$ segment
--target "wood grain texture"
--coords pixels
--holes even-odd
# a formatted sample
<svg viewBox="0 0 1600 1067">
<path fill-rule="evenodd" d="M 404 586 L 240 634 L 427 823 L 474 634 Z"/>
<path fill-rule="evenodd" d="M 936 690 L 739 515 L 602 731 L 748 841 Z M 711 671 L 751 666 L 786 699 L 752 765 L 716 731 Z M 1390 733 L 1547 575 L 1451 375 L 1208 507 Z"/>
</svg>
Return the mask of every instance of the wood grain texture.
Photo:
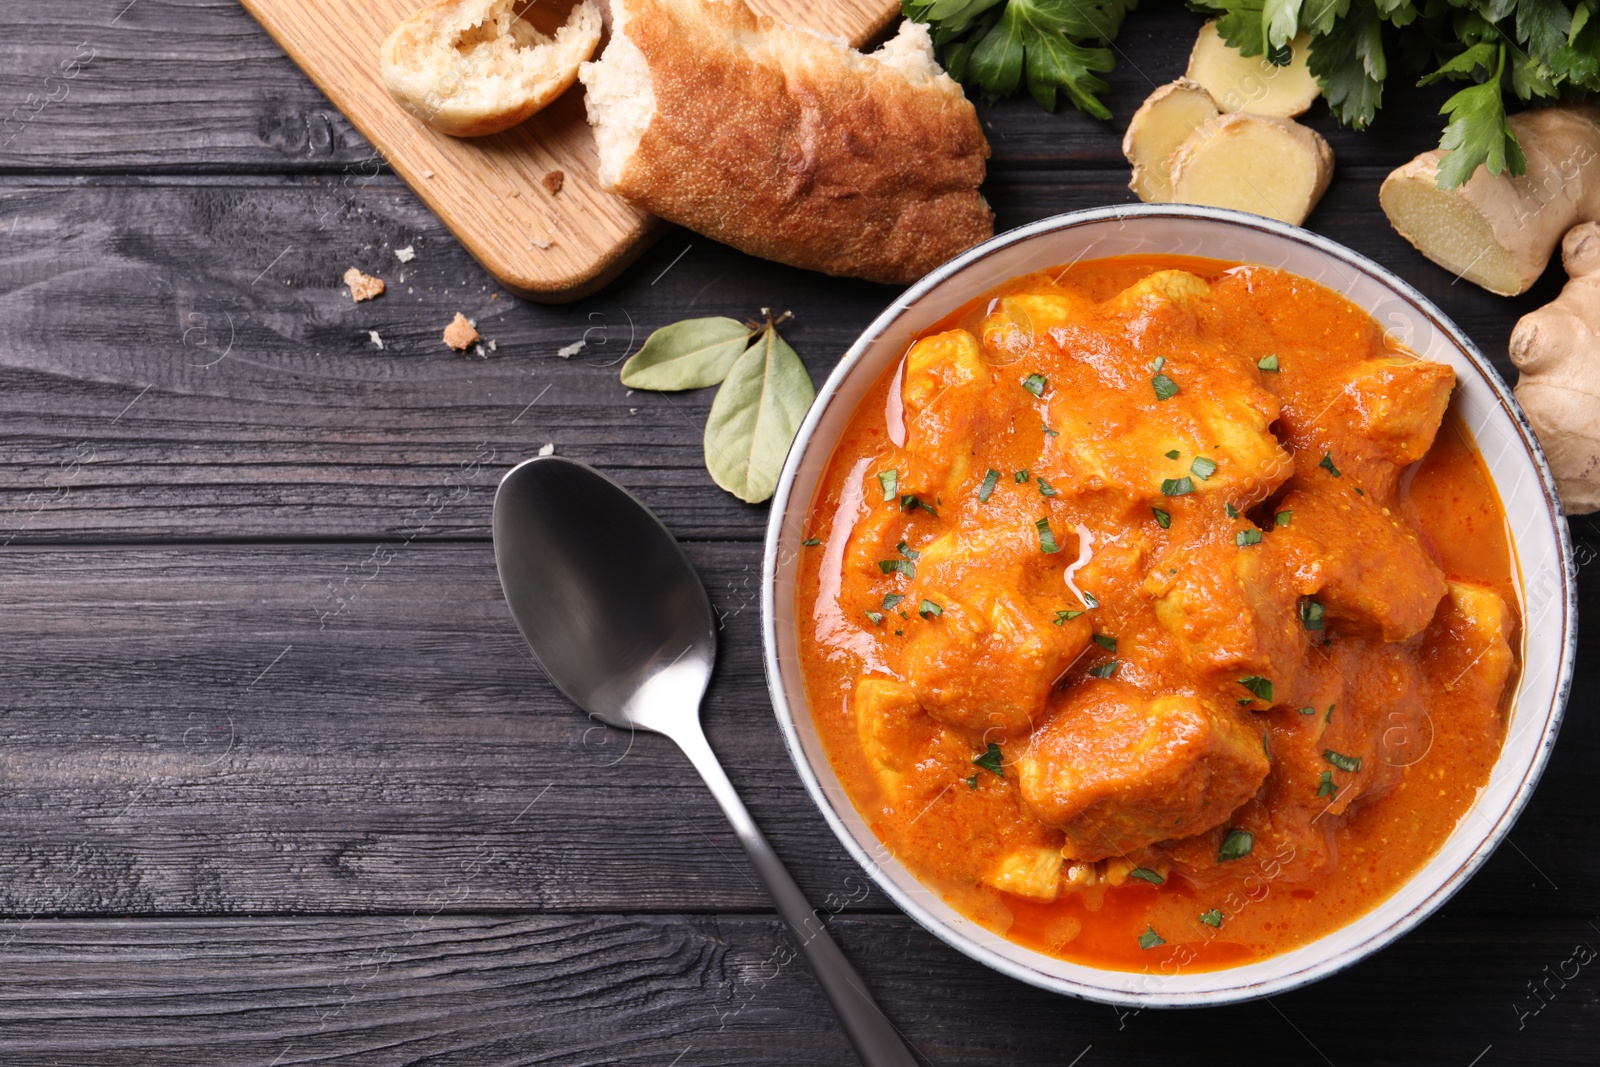
<svg viewBox="0 0 1600 1067">
<path fill-rule="evenodd" d="M 7 965 L 0 973 L 0 1048 L 9 1067 L 66 1067 L 134 1063 L 149 1067 L 201 1064 L 296 1065 L 694 1065 L 698 1067 L 808 1067 L 856 1063 L 813 983 L 774 918 L 748 915 L 436 916 L 425 914 L 311 919 L 37 921 L 0 925 Z M 1185 1012 L 1123 1011 L 1034 991 L 962 958 L 902 917 L 838 917 L 828 924 L 923 1062 L 993 1067 L 1021 1064 L 1231 1067 L 1238 1064 L 1343 1064 L 1463 1067 L 1472 1063 L 1591 1064 L 1585 1045 L 1600 1024 L 1593 969 L 1570 961 L 1600 938 L 1582 921 L 1537 919 L 1513 936 L 1438 919 L 1384 954 L 1311 988 L 1225 1009 Z M 1546 982 L 1543 1001 L 1534 999 L 1529 983 Z"/>
<path fill-rule="evenodd" d="M 429 129 L 399 107 L 383 87 L 376 56 L 380 45 L 394 26 L 421 6 L 413 0 L 378 0 L 355 7 L 332 0 L 240 0 L 245 7 L 491 275 L 518 296 L 547 301 L 575 300 L 595 291 L 637 256 L 643 245 L 666 229 L 659 221 L 600 188 L 594 139 L 585 117 L 581 90 L 574 89 L 515 128 L 488 137 L 452 138 Z M 881 31 L 899 9 L 894 0 L 755 0 L 757 11 L 862 44 Z M 559 192 L 553 195 L 539 183 L 556 170 L 566 175 Z"/>
<path fill-rule="evenodd" d="M 423 907 L 532 911 L 764 909 L 766 901 L 709 794 L 666 739 L 599 729 L 553 689 L 525 653 L 500 596 L 488 543 L 386 543 L 8 549 L 0 553 L 0 677 L 8 681 L 0 709 L 0 915 L 406 912 Z M 688 545 L 721 622 L 719 664 L 703 713 L 710 737 L 752 810 L 815 903 L 885 909 L 815 810 L 789 762 L 768 703 L 758 645 L 759 545 L 724 542 Z M 1536 914 L 1583 918 L 1600 894 L 1600 862 L 1578 843 L 1593 842 L 1588 768 L 1600 759 L 1600 722 L 1574 715 L 1529 813 L 1487 869 L 1449 907 L 1512 937 Z M 1600 577 L 1585 572 L 1582 610 L 1600 610 Z M 1574 707 L 1600 700 L 1600 678 L 1579 681 Z"/>
<path fill-rule="evenodd" d="M 690 314 L 756 315 L 762 306 L 793 309 L 798 318 L 785 329 L 818 384 L 894 293 L 890 288 L 827 278 L 759 261 L 678 230 L 599 296 L 564 308 L 524 303 L 502 293 L 405 187 L 388 175 L 349 184 L 300 178 L 100 178 L 89 184 L 0 178 L 0 433 L 0 542 L 68 539 L 389 537 L 421 506 L 431 510 L 423 538 L 486 535 L 488 489 L 501 471 L 547 444 L 622 478 L 682 537 L 757 539 L 766 516 L 716 488 L 704 471 L 700 431 L 714 393 L 630 393 L 617 382 L 617 364 L 654 329 Z M 1335 183 L 1310 224 L 1409 277 L 1476 339 L 1509 379 L 1504 343 L 1518 315 L 1548 300 L 1559 286 L 1559 265 L 1535 290 L 1515 300 L 1491 298 L 1424 261 L 1384 223 L 1374 207 L 1379 171 L 1351 171 Z M 986 189 L 1005 226 L 1129 197 L 1118 172 L 1065 169 L 996 174 Z M 497 348 L 462 357 L 444 346 L 439 332 L 458 310 L 472 318 Z M 379 300 L 353 305 L 340 279 L 350 265 L 386 278 L 390 291 Z M 453 498 L 463 465 L 481 453 L 493 456 L 468 499 Z M 418 258 L 402 265 L 393 250 L 408 245 Z M 565 359 L 559 351 L 582 340 L 586 347 Z M 434 513 L 429 495 L 448 501 Z"/>
</svg>

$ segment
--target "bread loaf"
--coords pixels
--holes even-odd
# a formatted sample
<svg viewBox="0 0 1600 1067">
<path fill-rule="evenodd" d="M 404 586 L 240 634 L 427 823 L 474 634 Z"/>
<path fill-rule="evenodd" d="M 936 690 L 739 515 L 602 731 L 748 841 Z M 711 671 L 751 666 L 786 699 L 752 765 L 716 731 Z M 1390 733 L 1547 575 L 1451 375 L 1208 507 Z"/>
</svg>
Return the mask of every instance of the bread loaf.
<svg viewBox="0 0 1600 1067">
<path fill-rule="evenodd" d="M 593 0 L 579 0 L 564 23 L 531 3 L 520 14 L 514 10 L 514 0 L 445 0 L 425 8 L 401 23 L 380 49 L 380 64 L 385 86 L 396 101 L 429 126 L 456 137 L 480 136 L 500 132 L 527 119 L 575 83 L 579 65 L 591 56 L 601 36 L 601 15 Z"/>
<path fill-rule="evenodd" d="M 907 21 L 896 37 L 868 56 L 837 39 L 756 16 L 739 0 L 611 0 L 612 36 L 600 60 L 582 65 L 589 120 L 596 130 L 601 186 L 664 218 L 755 255 L 830 274 L 905 284 L 993 233 L 993 215 L 979 193 L 989 149 L 971 103 L 936 63 L 926 27 Z"/>
</svg>

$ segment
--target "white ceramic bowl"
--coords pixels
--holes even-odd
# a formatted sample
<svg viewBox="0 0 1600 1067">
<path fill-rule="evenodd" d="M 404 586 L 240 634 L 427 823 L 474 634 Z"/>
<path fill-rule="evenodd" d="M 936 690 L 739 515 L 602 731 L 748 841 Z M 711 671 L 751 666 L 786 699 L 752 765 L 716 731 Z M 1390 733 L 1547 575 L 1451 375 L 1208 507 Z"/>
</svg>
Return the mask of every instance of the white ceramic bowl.
<svg viewBox="0 0 1600 1067">
<path fill-rule="evenodd" d="M 1540 446 L 1512 395 L 1470 340 L 1414 289 L 1381 266 L 1317 234 L 1256 216 L 1195 206 L 1135 204 L 1063 214 L 1002 234 L 942 266 L 903 293 L 865 331 L 826 381 L 788 457 L 771 509 L 764 554 L 763 619 L 766 672 L 777 716 L 796 767 L 815 802 L 845 847 L 889 897 L 928 930 L 975 960 L 1041 988 L 1104 1002 L 1134 1006 L 1195 1006 L 1233 1002 L 1295 988 L 1342 969 L 1396 939 L 1444 903 L 1493 852 L 1530 796 L 1555 740 L 1570 686 L 1576 643 L 1576 589 L 1568 532 Z M 1436 855 L 1387 901 L 1346 926 L 1290 952 L 1225 970 L 1167 975 L 1105 970 L 1053 958 L 1007 940 L 958 913 L 896 860 L 861 819 L 830 765 L 807 708 L 797 653 L 794 579 L 810 502 L 836 442 L 863 396 L 920 332 L 969 300 L 1017 275 L 1071 261 L 1135 253 L 1179 253 L 1271 265 L 1322 283 L 1356 303 L 1420 356 L 1452 365 L 1458 381 L 1451 407 L 1472 432 L 1504 503 L 1519 569 L 1523 627 L 1522 666 L 1504 747 L 1481 794 Z"/>
</svg>

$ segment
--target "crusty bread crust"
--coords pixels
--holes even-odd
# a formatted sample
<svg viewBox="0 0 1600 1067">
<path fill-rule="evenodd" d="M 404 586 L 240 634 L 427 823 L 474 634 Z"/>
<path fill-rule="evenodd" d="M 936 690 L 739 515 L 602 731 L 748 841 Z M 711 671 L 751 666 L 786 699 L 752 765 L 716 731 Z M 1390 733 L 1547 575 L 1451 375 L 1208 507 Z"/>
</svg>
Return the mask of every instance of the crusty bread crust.
<svg viewBox="0 0 1600 1067">
<path fill-rule="evenodd" d="M 974 109 L 957 84 L 933 63 L 924 27 L 911 23 L 876 56 L 862 56 L 841 41 L 758 17 L 739 0 L 612 0 L 616 24 L 647 62 L 655 108 L 636 148 L 616 172 L 612 190 L 654 214 L 755 255 L 824 273 L 904 284 L 993 234 L 993 214 L 978 192 L 989 150 Z M 591 123 L 605 120 L 591 107 Z"/>
</svg>

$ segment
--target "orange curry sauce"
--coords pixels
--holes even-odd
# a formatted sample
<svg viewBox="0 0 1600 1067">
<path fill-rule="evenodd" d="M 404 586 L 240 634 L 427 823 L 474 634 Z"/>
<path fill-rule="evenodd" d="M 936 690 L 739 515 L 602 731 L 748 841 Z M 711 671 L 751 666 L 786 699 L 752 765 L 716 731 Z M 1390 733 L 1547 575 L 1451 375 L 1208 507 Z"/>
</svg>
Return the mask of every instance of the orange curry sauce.
<svg viewBox="0 0 1600 1067">
<path fill-rule="evenodd" d="M 1293 948 L 1348 923 L 1389 896 L 1440 847 L 1487 779 L 1503 739 L 1520 624 L 1504 512 L 1479 456 L 1446 404 L 1454 379 L 1449 369 L 1415 359 L 1361 310 L 1327 288 L 1281 271 L 1184 256 L 1101 259 L 1015 279 L 929 330 L 866 398 L 839 443 L 815 500 L 800 572 L 798 629 L 810 708 L 840 780 L 885 847 L 961 912 L 1018 943 L 1090 966 L 1157 973 L 1231 966 Z"/>
</svg>

